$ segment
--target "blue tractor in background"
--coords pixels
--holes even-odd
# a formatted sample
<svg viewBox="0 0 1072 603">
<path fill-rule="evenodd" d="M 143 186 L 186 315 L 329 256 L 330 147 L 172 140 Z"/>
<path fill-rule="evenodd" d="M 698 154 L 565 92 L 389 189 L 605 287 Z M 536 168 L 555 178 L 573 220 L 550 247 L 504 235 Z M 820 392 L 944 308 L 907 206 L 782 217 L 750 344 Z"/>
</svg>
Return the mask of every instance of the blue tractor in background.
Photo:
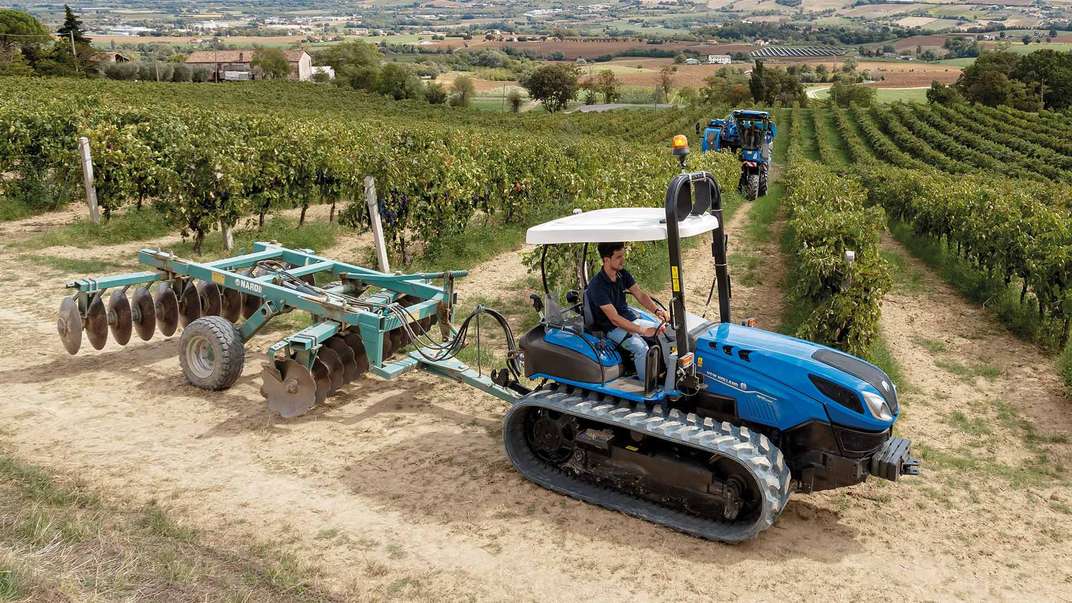
<svg viewBox="0 0 1072 603">
<path fill-rule="evenodd" d="M 528 229 L 527 243 L 542 245 L 543 296 L 531 295 L 541 322 L 522 336 L 519 353 L 511 351 L 535 386 L 514 402 L 504 418 L 503 435 L 509 459 L 525 477 L 549 489 L 705 538 L 727 542 L 748 540 L 771 526 L 784 509 L 792 492 L 810 492 L 854 485 L 873 476 L 889 480 L 920 472 L 908 440 L 892 435 L 900 410 L 897 389 L 889 376 L 873 364 L 829 347 L 731 321 L 730 287 L 721 198 L 717 181 L 707 172 L 685 173 L 671 180 L 663 208 L 607 208 L 575 213 Z M 668 249 L 672 290 L 667 328 L 650 338 L 647 358 L 633 358 L 595 327 L 594 311 L 584 292 L 590 273 L 588 245 L 623 241 L 665 241 Z M 715 277 L 708 303 L 717 287 L 718 320 L 686 311 L 681 239 L 711 233 Z M 549 290 L 546 272 L 548 247 L 564 244 L 576 246 L 578 288 L 565 294 L 566 306 Z M 673 146 L 683 165 L 689 143 L 680 135 Z M 644 382 L 636 378 L 638 362 L 645 362 Z M 660 319 L 633 307 L 637 315 L 657 323 Z"/>
<path fill-rule="evenodd" d="M 738 153 L 741 160 L 741 174 L 737 189 L 751 201 L 766 194 L 768 185 L 768 175 L 773 143 L 777 130 L 769 112 L 752 110 L 734 110 L 726 119 L 712 119 L 702 131 L 701 148 L 703 152 L 727 149 L 734 153 Z M 697 124 L 698 134 L 701 127 Z"/>
</svg>

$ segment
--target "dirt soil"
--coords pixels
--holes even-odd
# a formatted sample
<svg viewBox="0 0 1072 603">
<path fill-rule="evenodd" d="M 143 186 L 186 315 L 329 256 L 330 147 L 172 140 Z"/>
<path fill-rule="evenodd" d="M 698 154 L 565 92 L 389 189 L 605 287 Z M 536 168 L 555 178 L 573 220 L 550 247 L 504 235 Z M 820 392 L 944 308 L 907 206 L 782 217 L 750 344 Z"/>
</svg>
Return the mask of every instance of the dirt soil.
<svg viewBox="0 0 1072 603">
<path fill-rule="evenodd" d="M 65 280 L 78 276 L 27 262 L 13 244 L 22 226 L 50 221 L 41 217 L 3 226 L 0 254 L 0 346 L 7 351 L 0 377 L 5 396 L 0 441 L 26 460 L 72 473 L 105 490 L 137 501 L 154 499 L 220 541 L 243 539 L 278 542 L 318 569 L 329 587 L 352 599 L 607 600 L 831 600 L 1072 599 L 1071 497 L 1066 483 L 1045 477 L 1014 488 L 1008 477 L 1038 459 L 1069 464 L 1069 444 L 1039 443 L 1040 434 L 1069 434 L 1072 416 L 1048 361 L 909 260 L 924 286 L 889 294 L 882 328 L 908 378 L 902 386 L 906 410 L 898 430 L 929 450 L 976 459 L 957 470 L 947 463 L 928 465 L 923 476 L 896 484 L 876 481 L 829 493 L 793 496 L 780 521 L 754 541 L 735 546 L 707 542 L 551 493 L 519 477 L 504 456 L 500 435 L 501 402 L 474 390 L 415 373 L 391 382 L 370 378 L 356 381 L 310 415 L 287 421 L 270 417 L 258 390 L 262 351 L 283 332 L 261 334 L 248 345 L 245 371 L 233 389 L 209 393 L 185 384 L 176 359 L 177 337 L 83 350 L 73 358 L 64 352 L 53 327 Z M 494 292 L 523 277 L 516 251 L 474 268 L 474 293 Z M 768 286 L 741 286 L 734 288 L 739 313 L 779 315 L 780 292 Z M 936 364 L 947 356 L 950 361 L 992 363 L 1000 373 L 967 381 Z M 146 242 L 81 251 L 79 257 L 128 261 Z M 982 419 L 987 436 L 969 436 L 948 424 L 954 408 Z M 697 249 L 689 252 L 689 288 L 710 284 Z M 918 343 L 922 337 L 943 341 L 949 350 L 935 357 Z M 743 208 L 729 226 L 734 239 L 748 216 Z M 1005 420 L 993 413 L 995 400 L 1005 401 Z M 1035 440 L 1028 446 L 1024 422 L 1034 426 Z M 999 460 L 1008 471 L 983 470 Z M 77 252 L 66 247 L 33 253 Z M 1023 419 L 1006 425 L 1010 413 Z"/>
</svg>

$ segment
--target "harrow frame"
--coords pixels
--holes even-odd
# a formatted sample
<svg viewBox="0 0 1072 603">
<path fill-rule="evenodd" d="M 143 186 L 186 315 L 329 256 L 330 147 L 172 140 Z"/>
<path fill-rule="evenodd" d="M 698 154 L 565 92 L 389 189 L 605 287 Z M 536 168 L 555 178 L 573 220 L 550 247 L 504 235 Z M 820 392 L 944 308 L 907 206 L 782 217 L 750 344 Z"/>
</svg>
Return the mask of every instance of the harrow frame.
<svg viewBox="0 0 1072 603">
<path fill-rule="evenodd" d="M 323 257 L 308 249 L 290 249 L 271 242 L 255 242 L 252 253 L 206 262 L 191 261 L 162 250 L 143 248 L 138 254 L 139 262 L 154 269 L 149 271 L 75 280 L 67 283 L 66 288 L 74 289 L 79 310 L 83 317 L 92 302 L 108 290 L 167 281 L 183 290 L 198 280 L 260 299 L 258 310 L 236 327 L 243 343 L 247 342 L 274 317 L 293 310 L 305 311 L 315 318 L 313 324 L 270 345 L 266 351 L 269 361 L 285 354 L 311 370 L 318 352 L 328 339 L 347 329 L 356 329 L 365 348 L 369 371 L 382 378 L 392 379 L 417 367 L 473 386 L 511 403 L 519 397 L 518 392 L 497 384 L 481 371 L 477 371 L 454 359 L 432 360 L 416 350 L 391 361 L 383 357 L 385 338 L 404 325 L 397 313 L 390 311 L 389 305 L 403 302 L 408 315 L 415 319 L 437 318 L 444 340 L 453 333 L 449 322 L 457 296 L 454 291 L 455 279 L 466 276 L 468 271 L 391 274 Z M 339 282 L 318 291 L 304 290 L 279 282 L 284 278 L 310 278 L 316 274 L 330 275 Z M 289 268 L 260 275 L 240 272 L 251 269 L 267 259 L 286 263 Z M 356 307 L 343 296 L 359 294 L 372 286 L 379 289 L 361 298 L 363 307 Z M 443 285 L 432 284 L 432 280 L 443 280 Z"/>
</svg>

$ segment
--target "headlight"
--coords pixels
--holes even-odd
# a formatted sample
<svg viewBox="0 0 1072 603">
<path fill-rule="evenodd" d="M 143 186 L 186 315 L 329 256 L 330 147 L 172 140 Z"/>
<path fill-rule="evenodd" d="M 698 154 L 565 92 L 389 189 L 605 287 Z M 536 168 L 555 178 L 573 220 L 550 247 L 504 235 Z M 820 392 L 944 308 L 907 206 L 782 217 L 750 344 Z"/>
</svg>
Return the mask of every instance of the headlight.
<svg viewBox="0 0 1072 603">
<path fill-rule="evenodd" d="M 884 399 L 879 395 L 869 392 L 862 392 L 863 397 L 868 407 L 873 415 L 881 420 L 890 420 L 893 418 L 891 410 Z"/>
</svg>

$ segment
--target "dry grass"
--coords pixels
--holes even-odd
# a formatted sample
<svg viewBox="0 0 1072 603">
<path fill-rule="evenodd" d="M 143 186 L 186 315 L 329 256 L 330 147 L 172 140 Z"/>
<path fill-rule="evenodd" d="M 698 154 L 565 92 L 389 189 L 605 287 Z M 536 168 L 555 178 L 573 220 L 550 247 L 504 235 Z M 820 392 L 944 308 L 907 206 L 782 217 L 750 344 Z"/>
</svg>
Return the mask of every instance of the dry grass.
<svg viewBox="0 0 1072 603">
<path fill-rule="evenodd" d="M 78 481 L 57 477 L 0 452 L 0 600 L 133 600 L 166 601 L 189 600 L 260 601 L 264 600 L 315 601 L 334 599 L 315 583 L 316 573 L 273 545 L 222 547 L 208 543 L 198 531 L 176 520 L 168 510 L 153 500 L 141 506 L 106 500 Z"/>
</svg>

